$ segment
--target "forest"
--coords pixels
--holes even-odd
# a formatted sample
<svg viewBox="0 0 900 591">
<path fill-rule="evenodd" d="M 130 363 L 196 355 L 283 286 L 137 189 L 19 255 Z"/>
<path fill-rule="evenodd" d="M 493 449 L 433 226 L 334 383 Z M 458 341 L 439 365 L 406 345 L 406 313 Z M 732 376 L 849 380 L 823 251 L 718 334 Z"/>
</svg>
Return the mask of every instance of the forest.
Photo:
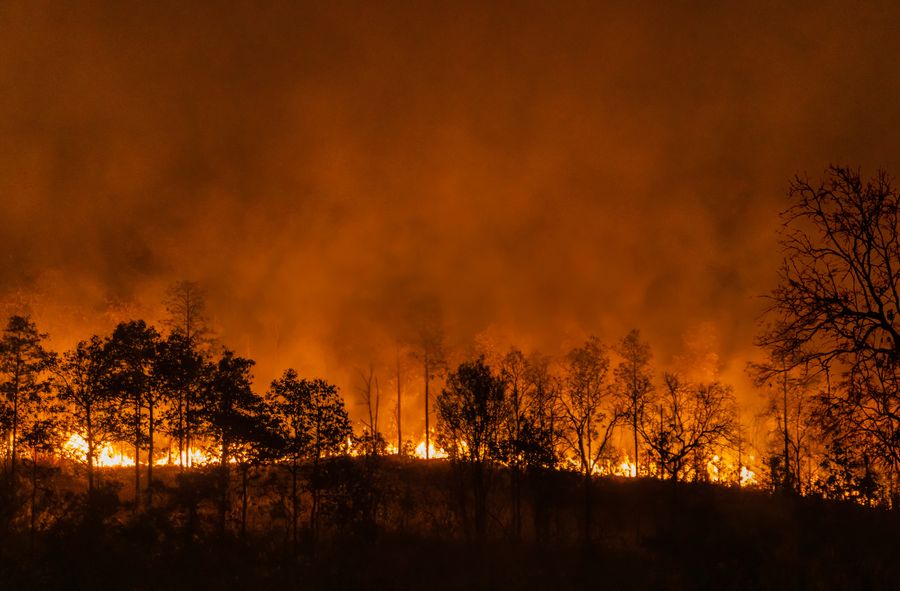
<svg viewBox="0 0 900 591">
<path fill-rule="evenodd" d="M 702 382 L 654 366 L 651 348 L 637 329 L 610 343 L 593 336 L 563 355 L 485 350 L 462 356 L 445 350 L 439 326 L 424 326 L 414 356 L 420 368 L 425 427 L 421 442 L 401 430 L 399 385 L 390 421 L 391 396 L 374 367 L 359 374 L 362 417 L 352 422 L 341 391 L 328 380 L 287 369 L 264 389 L 253 381 L 253 363 L 217 341 L 207 326 L 202 285 L 184 280 L 172 286 L 166 299 L 167 319 L 158 327 L 141 320 L 121 321 L 110 334 L 90 336 L 63 352 L 49 350 L 47 336 L 28 315 L 11 315 L 0 338 L 0 418 L 3 464 L 0 498 L 0 582 L 45 588 L 81 588 L 118 580 L 124 588 L 195 588 L 202 580 L 224 586 L 276 587 L 306 581 L 310 587 L 541 587 L 562 574 L 574 584 L 591 584 L 598 568 L 606 581 L 626 586 L 817 587 L 823 581 L 895 581 L 900 429 L 898 196 L 885 172 L 868 181 L 851 169 L 832 167 L 821 184 L 795 178 L 780 238 L 785 260 L 758 341 L 767 358 L 746 368 L 767 400 L 765 440 L 750 438 L 733 387 L 716 379 Z"/>
</svg>

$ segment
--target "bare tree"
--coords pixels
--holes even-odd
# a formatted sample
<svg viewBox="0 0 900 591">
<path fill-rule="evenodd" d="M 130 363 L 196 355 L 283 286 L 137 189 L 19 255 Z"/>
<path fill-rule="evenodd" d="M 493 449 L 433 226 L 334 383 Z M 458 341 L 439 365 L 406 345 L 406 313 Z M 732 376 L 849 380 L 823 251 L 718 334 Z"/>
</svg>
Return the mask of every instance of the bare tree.
<svg viewBox="0 0 900 591">
<path fill-rule="evenodd" d="M 657 414 L 647 413 L 641 427 L 644 439 L 653 451 L 664 474 L 674 481 L 682 480 L 689 467 L 691 476 L 696 480 L 705 480 L 706 462 L 716 447 L 728 444 L 732 440 L 736 425 L 734 396 L 731 388 L 719 382 L 704 384 L 683 384 L 676 374 L 665 374 L 665 391 L 658 401 Z"/>
<path fill-rule="evenodd" d="M 362 383 L 360 391 L 367 414 L 367 420 L 364 420 L 364 427 L 363 442 L 369 455 L 377 455 L 384 452 L 384 440 L 379 429 L 380 393 L 380 388 L 377 375 L 375 373 L 374 368 L 370 365 L 367 373 L 359 372 Z"/>
<path fill-rule="evenodd" d="M 592 506 L 590 491 L 591 477 L 599 466 L 601 458 L 606 451 L 614 429 L 622 417 L 622 412 L 613 395 L 608 381 L 609 359 L 605 349 L 597 337 L 591 336 L 585 344 L 570 351 L 565 360 L 565 376 L 560 398 L 562 440 L 568 453 L 574 456 L 584 479 L 585 505 L 583 532 L 585 542 L 589 542 L 591 534 Z"/>
<path fill-rule="evenodd" d="M 437 372 L 444 368 L 446 361 L 443 338 L 443 333 L 439 325 L 430 322 L 427 326 L 423 327 L 420 336 L 421 341 L 420 358 L 423 365 L 424 392 L 425 448 L 426 459 L 430 459 L 430 439 L 431 435 L 430 418 L 430 384 L 436 376 Z"/>
<path fill-rule="evenodd" d="M 652 355 L 648 344 L 641 340 L 639 330 L 633 329 L 617 344 L 616 351 L 622 359 L 614 371 L 617 394 L 622 398 L 624 409 L 624 418 L 631 426 L 633 438 L 633 455 L 634 471 L 633 476 L 638 476 L 640 472 L 639 432 L 646 408 L 651 402 L 650 398 L 653 391 L 652 373 L 649 366 Z"/>
<path fill-rule="evenodd" d="M 777 359 L 790 360 L 781 371 L 805 364 L 837 378 L 821 399 L 824 431 L 827 437 L 869 441 L 878 450 L 889 474 L 894 473 L 900 456 L 900 378 L 900 199 L 890 177 L 881 170 L 870 180 L 863 180 L 858 171 L 840 167 L 830 167 L 823 182 L 815 184 L 804 178 L 796 177 L 789 190 L 790 206 L 782 215 L 781 247 L 784 257 L 778 285 L 771 295 L 767 327 L 757 341 Z"/>
</svg>

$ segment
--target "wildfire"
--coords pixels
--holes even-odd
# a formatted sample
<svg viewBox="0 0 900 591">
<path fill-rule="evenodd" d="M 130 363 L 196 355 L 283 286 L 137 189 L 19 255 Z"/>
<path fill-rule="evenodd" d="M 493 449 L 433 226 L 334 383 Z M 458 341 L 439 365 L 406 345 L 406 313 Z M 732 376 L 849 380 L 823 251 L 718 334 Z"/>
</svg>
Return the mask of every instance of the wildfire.
<svg viewBox="0 0 900 591">
<path fill-rule="evenodd" d="M 116 451 L 111 444 L 102 443 L 95 448 L 95 465 L 99 467 L 132 467 L 136 464 L 133 456 L 128 455 L 121 451 Z M 66 454 L 79 462 L 87 463 L 88 445 L 82 436 L 76 434 L 72 434 L 63 446 Z"/>
<path fill-rule="evenodd" d="M 103 442 L 95 445 L 95 459 L 94 466 L 102 468 L 127 467 L 135 467 L 134 457 L 119 448 L 118 452 L 112 444 Z M 77 433 L 71 435 L 63 446 L 64 455 L 81 463 L 87 463 L 88 445 L 84 438 Z M 217 462 L 216 458 L 211 457 L 198 448 L 191 448 L 186 453 L 184 459 L 186 465 L 203 465 Z M 154 461 L 154 466 L 182 465 L 182 459 L 177 452 L 173 454 L 171 453 Z M 140 464 L 145 465 L 146 461 L 142 460 Z"/>
<path fill-rule="evenodd" d="M 435 459 L 445 458 L 449 456 L 442 448 L 435 448 L 433 442 L 429 441 L 428 448 L 428 454 L 426 454 L 426 448 L 424 440 L 421 440 L 414 450 L 414 455 L 419 458 L 424 459 L 428 458 Z"/>
<path fill-rule="evenodd" d="M 155 461 L 153 465 L 161 466 L 172 465 L 177 466 L 181 466 L 184 460 L 184 465 L 204 465 L 218 462 L 215 458 L 211 457 L 199 449 L 193 447 L 185 452 L 183 459 L 178 453 L 170 454 Z"/>
</svg>

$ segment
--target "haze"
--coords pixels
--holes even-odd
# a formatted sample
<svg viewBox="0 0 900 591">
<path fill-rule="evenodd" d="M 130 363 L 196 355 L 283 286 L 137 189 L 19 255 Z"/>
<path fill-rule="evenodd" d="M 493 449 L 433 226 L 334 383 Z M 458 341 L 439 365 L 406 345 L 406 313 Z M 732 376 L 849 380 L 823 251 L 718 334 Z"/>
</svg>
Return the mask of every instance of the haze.
<svg viewBox="0 0 900 591">
<path fill-rule="evenodd" d="M 337 381 L 352 393 L 356 369 L 394 358 L 397 343 L 410 342 L 423 318 L 440 318 L 452 347 L 460 350 L 476 340 L 556 353 L 594 332 L 610 344 L 637 326 L 653 346 L 660 367 L 687 353 L 716 354 L 723 374 L 740 384 L 762 308 L 779 260 L 775 233 L 788 182 L 795 173 L 819 177 L 829 162 L 899 172 L 900 99 L 898 5 L 815 2 L 789 9 L 776 2 L 723 7 L 701 1 L 635 8 L 632 3 L 283 3 L 85 2 L 76 4 L 0 2 L 0 290 L 8 310 L 28 308 L 60 348 L 131 315 L 160 319 L 162 293 L 175 279 L 194 279 L 206 285 L 214 324 L 224 342 L 254 359 L 260 389 L 287 366 Z"/>
</svg>

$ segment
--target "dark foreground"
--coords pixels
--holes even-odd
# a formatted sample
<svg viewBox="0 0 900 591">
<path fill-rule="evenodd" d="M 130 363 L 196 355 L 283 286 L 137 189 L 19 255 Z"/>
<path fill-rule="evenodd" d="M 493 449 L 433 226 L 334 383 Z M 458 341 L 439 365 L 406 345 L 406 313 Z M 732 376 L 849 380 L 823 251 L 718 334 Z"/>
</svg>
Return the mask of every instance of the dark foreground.
<svg viewBox="0 0 900 591">
<path fill-rule="evenodd" d="M 608 479 L 594 482 L 587 517 L 583 482 L 569 474 L 524 475 L 516 481 L 507 473 L 494 473 L 489 480 L 487 533 L 479 537 L 471 528 L 472 502 L 461 475 L 444 462 L 340 459 L 327 466 L 316 487 L 319 512 L 315 524 L 308 519 L 311 502 L 309 480 L 304 480 L 296 538 L 291 523 L 291 503 L 285 499 L 285 470 L 270 468 L 231 479 L 226 520 L 219 520 L 220 480 L 214 470 L 183 475 L 161 469 L 152 509 L 133 510 L 126 470 L 105 473 L 106 484 L 91 497 L 83 493 L 79 476 L 52 469 L 41 477 L 33 500 L 29 489 L 4 497 L 0 546 L 0 589 L 394 589 L 398 590 L 489 589 L 900 589 L 900 520 L 896 513 L 813 499 L 798 499 L 713 486 Z M 512 509 L 517 499 L 521 509 L 518 521 Z M 29 513 L 32 499 L 36 505 L 34 524 Z M 588 540 L 583 526 L 588 518 L 591 526 Z"/>
</svg>

